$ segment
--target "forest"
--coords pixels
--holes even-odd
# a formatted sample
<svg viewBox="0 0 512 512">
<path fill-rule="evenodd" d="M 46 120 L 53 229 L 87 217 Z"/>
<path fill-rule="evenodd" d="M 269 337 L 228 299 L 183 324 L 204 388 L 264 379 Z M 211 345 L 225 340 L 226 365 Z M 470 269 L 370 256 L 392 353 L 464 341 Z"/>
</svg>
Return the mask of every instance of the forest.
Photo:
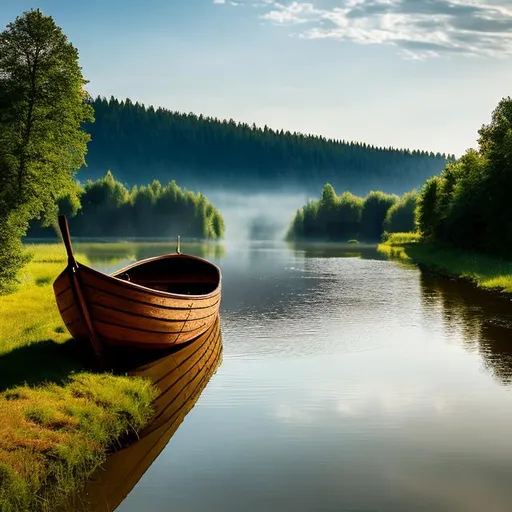
<svg viewBox="0 0 512 512">
<path fill-rule="evenodd" d="M 89 102 L 95 111 L 95 123 L 84 123 L 84 129 L 92 136 L 88 148 L 87 167 L 82 168 L 80 175 L 87 178 L 99 178 L 106 169 L 111 169 L 118 178 L 131 185 L 148 182 L 155 177 L 165 182 L 172 178 L 188 188 L 204 187 L 231 188 L 249 187 L 263 189 L 285 186 L 289 189 L 311 190 L 329 182 L 335 186 L 365 193 L 372 188 L 379 188 L 387 192 L 402 193 L 422 184 L 426 179 L 439 173 L 452 155 L 413 150 L 374 147 L 365 143 L 348 142 L 264 127 L 188 113 L 173 112 L 162 108 L 147 107 L 129 99 L 122 101 L 97 97 Z"/>
<path fill-rule="evenodd" d="M 308 202 L 305 206 L 298 210 L 292 222 L 287 236 L 288 240 L 315 239 L 319 240 L 342 241 L 356 240 L 367 242 L 373 242 L 380 241 L 385 233 L 411 231 L 415 230 L 415 211 L 418 194 L 415 190 L 405 193 L 401 197 L 379 191 L 372 191 L 364 197 L 357 196 L 347 191 L 338 196 L 333 186 L 329 182 L 323 186 L 321 199 Z"/>
<path fill-rule="evenodd" d="M 502 99 L 492 114 L 490 123 L 479 130 L 478 149 L 469 149 L 459 160 L 447 162 L 440 175 L 427 179 L 418 192 L 414 191 L 406 193 L 401 197 L 373 191 L 363 198 L 344 191 L 339 197 L 330 183 L 325 185 L 320 200 L 310 202 L 297 211 L 288 234 L 289 239 L 322 239 L 346 241 L 352 237 L 366 241 L 377 240 L 386 233 L 417 231 L 423 242 L 475 252 L 490 254 L 510 259 L 512 255 L 512 203 L 509 197 L 512 186 L 512 99 L 508 97 Z"/>
<path fill-rule="evenodd" d="M 129 191 L 121 182 L 116 180 L 111 172 L 107 171 L 103 177 L 95 181 L 89 180 L 83 186 L 77 183 L 74 190 L 62 196 L 58 201 L 59 213 L 67 216 L 73 236 L 92 237 L 175 237 L 179 235 L 183 237 L 214 239 L 221 238 L 224 233 L 224 221 L 217 209 L 201 194 L 182 190 L 173 180 L 164 186 L 157 180 L 153 180 L 149 185 L 135 186 Z M 55 229 L 51 227 L 44 227 L 41 222 L 35 221 L 30 227 L 26 236 L 35 238 L 44 237 L 55 237 Z"/>
</svg>

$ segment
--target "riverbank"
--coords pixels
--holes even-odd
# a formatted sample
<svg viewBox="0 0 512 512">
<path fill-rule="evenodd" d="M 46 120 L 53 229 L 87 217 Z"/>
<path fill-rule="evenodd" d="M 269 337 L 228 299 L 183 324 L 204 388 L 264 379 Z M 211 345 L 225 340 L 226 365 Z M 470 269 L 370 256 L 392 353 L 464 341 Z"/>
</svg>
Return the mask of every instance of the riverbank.
<svg viewBox="0 0 512 512">
<path fill-rule="evenodd" d="M 139 431 L 150 419 L 155 391 L 149 381 L 95 372 L 94 360 L 88 348 L 71 339 L 61 319 L 54 299 L 52 283 L 67 261 L 62 244 L 29 246 L 34 258 L 23 268 L 19 290 L 11 295 L 0 297 L 0 365 L 2 369 L 0 376 L 0 510 L 7 512 L 22 510 L 41 511 L 53 510 L 70 494 L 79 490 L 83 483 L 105 459 L 107 450 Z M 80 261 L 85 262 L 85 257 L 79 256 Z"/>
<path fill-rule="evenodd" d="M 437 273 L 471 282 L 479 288 L 504 295 L 512 295 L 512 262 L 486 255 L 422 243 L 419 236 L 414 233 L 394 233 L 383 243 L 378 246 L 378 251 L 391 258 L 417 264 Z"/>
</svg>

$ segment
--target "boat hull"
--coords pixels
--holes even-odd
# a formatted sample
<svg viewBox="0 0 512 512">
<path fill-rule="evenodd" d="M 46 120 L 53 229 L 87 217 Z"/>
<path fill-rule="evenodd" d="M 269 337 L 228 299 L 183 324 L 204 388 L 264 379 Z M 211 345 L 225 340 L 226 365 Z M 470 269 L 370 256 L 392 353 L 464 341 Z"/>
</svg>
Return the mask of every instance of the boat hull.
<svg viewBox="0 0 512 512">
<path fill-rule="evenodd" d="M 219 311 L 221 296 L 220 272 L 215 265 L 196 257 L 176 254 L 141 261 L 112 275 L 107 275 L 80 264 L 75 267 L 68 266 L 53 283 L 57 304 L 62 318 L 72 336 L 77 339 L 88 339 L 105 347 L 117 347 L 122 346 L 146 349 L 163 349 L 193 340 L 208 330 L 214 323 Z M 137 277 L 145 273 L 145 268 L 162 268 L 173 263 L 173 259 L 182 263 L 189 259 L 195 264 L 199 261 L 207 270 L 214 269 L 205 277 L 211 281 L 208 285 L 212 291 L 201 295 L 190 295 L 170 293 L 121 279 L 117 276 L 131 273 Z M 147 280 L 154 275 L 149 269 Z M 217 271 L 219 278 L 214 278 Z M 168 281 L 172 278 L 164 276 Z"/>
</svg>

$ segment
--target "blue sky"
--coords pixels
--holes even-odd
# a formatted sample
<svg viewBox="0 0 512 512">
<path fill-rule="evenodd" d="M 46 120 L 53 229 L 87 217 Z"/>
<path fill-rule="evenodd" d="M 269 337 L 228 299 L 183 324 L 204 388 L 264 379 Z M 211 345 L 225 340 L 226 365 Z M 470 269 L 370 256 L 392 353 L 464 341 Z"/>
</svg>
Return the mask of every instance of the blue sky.
<svg viewBox="0 0 512 512">
<path fill-rule="evenodd" d="M 306 2 L 278 0 L 131 0 L 90 0 L 83 2 L 64 0 L 1 0 L 0 23 L 2 27 L 29 8 L 38 8 L 53 16 L 80 52 L 80 61 L 92 95 L 125 97 L 174 110 L 200 113 L 275 127 L 386 146 L 418 148 L 459 154 L 476 145 L 477 129 L 489 120 L 491 112 L 501 98 L 512 94 L 512 0 L 311 0 Z"/>
</svg>

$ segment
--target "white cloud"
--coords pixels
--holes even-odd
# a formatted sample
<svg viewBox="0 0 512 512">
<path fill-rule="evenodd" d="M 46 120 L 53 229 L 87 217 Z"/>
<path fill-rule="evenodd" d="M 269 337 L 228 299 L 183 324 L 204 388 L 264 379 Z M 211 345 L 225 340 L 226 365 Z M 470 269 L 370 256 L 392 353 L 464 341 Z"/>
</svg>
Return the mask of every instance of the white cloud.
<svg viewBox="0 0 512 512">
<path fill-rule="evenodd" d="M 261 16 L 262 18 L 278 24 L 295 24 L 306 23 L 317 18 L 321 11 L 314 8 L 313 4 L 293 1 L 290 5 L 286 5 L 276 2 L 267 2 L 267 5 L 271 5 L 273 9 Z"/>
<path fill-rule="evenodd" d="M 308 39 L 332 39 L 363 44 L 380 44 L 397 46 L 407 57 L 418 58 L 437 57 L 443 55 L 458 55 L 499 57 L 512 56 L 512 1 L 506 0 L 339 0 L 335 6 L 321 7 L 310 2 L 295 1 L 288 3 L 275 0 L 263 0 L 256 5 L 267 10 L 259 17 L 276 25 L 296 25 L 302 28 L 298 36 Z"/>
<path fill-rule="evenodd" d="M 216 4 L 225 4 L 226 2 L 226 0 L 213 0 L 213 3 Z"/>
</svg>

